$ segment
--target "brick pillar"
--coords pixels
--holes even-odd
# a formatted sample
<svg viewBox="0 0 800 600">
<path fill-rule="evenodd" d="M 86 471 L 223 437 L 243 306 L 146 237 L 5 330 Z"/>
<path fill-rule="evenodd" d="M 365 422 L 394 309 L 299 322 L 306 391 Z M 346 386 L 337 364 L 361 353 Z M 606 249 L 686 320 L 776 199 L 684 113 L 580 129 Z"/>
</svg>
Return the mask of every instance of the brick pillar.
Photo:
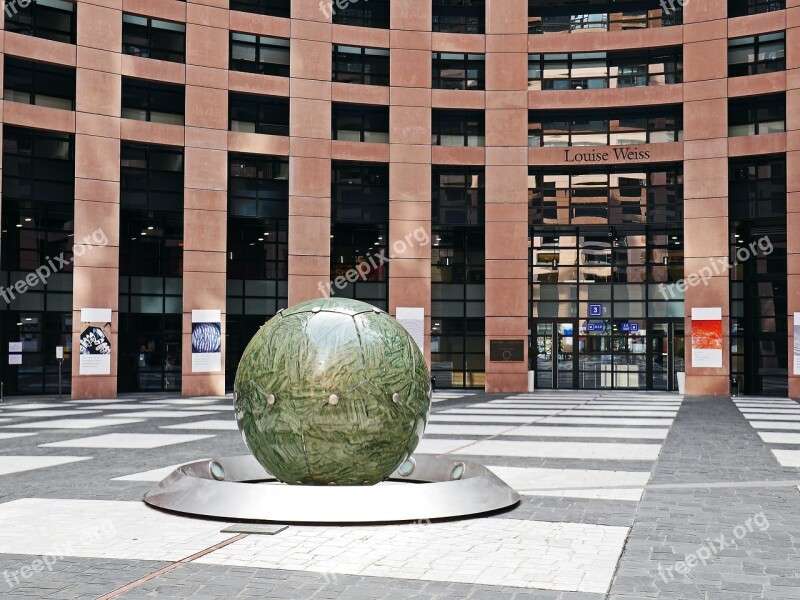
<svg viewBox="0 0 800 600">
<path fill-rule="evenodd" d="M 225 384 L 224 365 L 226 314 L 227 191 L 227 147 L 228 111 L 227 76 L 229 39 L 228 29 L 229 13 L 226 9 L 213 7 L 190 1 L 187 5 L 186 46 L 186 89 L 184 171 L 184 244 L 183 267 L 182 390 L 184 396 L 224 394 Z M 192 310 L 220 310 L 223 335 L 221 370 L 216 373 L 192 373 L 191 348 Z"/>
<path fill-rule="evenodd" d="M 794 336 L 793 317 L 795 312 L 800 312 L 800 0 L 788 0 L 787 5 L 786 55 L 787 61 L 787 155 L 787 244 L 788 261 L 787 278 L 788 282 L 789 344 L 789 396 L 800 400 L 800 374 L 795 374 L 793 367 L 793 346 L 799 342 Z"/>
<path fill-rule="evenodd" d="M 395 316 L 397 307 L 423 307 L 425 311 L 425 357 L 430 365 L 431 287 L 431 63 L 431 0 L 422 0 L 414 3 L 393 2 L 391 8 L 392 31 L 390 133 L 390 202 L 389 249 L 390 262 L 389 311 Z M 421 228 L 427 237 L 417 234 L 419 238 L 428 239 L 428 243 L 421 243 L 412 238 L 412 244 L 406 244 L 404 238 Z"/>
<path fill-rule="evenodd" d="M 485 329 L 486 392 L 518 392 L 527 390 L 528 351 L 528 230 L 527 191 L 528 166 L 527 125 L 527 55 L 527 2 L 523 0 L 489 0 L 487 4 L 486 69 L 486 271 Z M 525 362 L 490 362 L 490 339 L 524 339 Z"/>
<path fill-rule="evenodd" d="M 80 241 L 100 228 L 109 240 L 107 246 L 91 248 L 75 258 L 73 279 L 72 398 L 114 398 L 117 394 L 119 270 L 120 127 L 121 78 L 119 73 L 122 11 L 79 0 L 77 6 L 79 16 L 77 34 L 75 167 L 75 214 L 74 229 L 75 239 Z M 82 325 L 80 315 L 81 308 L 110 308 L 112 312 L 112 349 L 111 375 L 105 376 L 79 376 L 79 337 Z"/>
<path fill-rule="evenodd" d="M 331 88 L 332 54 L 330 14 L 326 17 L 316 3 L 303 0 L 292 0 L 292 34 L 290 68 L 290 161 L 288 259 L 288 305 L 292 305 L 305 300 L 323 297 L 318 285 L 330 282 L 331 150 Z"/>
<path fill-rule="evenodd" d="M 725 1 L 716 0 L 712 2 L 689 2 L 684 7 L 684 115 L 685 273 L 687 277 L 709 263 L 707 259 L 720 257 L 727 261 L 729 254 L 727 128 L 727 10 Z M 688 287 L 685 294 L 686 372 L 686 395 L 728 395 L 730 367 L 729 276 L 725 273 L 711 279 L 708 285 Z M 723 368 L 694 368 L 691 363 L 691 310 L 695 307 L 721 307 L 723 318 Z"/>
</svg>

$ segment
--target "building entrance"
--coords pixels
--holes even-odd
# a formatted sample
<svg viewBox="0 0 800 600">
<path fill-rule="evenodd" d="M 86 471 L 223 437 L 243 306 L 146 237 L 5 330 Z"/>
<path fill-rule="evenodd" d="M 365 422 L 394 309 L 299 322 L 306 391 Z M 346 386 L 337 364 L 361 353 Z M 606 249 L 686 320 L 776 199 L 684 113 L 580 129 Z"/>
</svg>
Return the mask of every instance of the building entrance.
<svg viewBox="0 0 800 600">
<path fill-rule="evenodd" d="M 648 320 L 633 321 L 591 320 L 553 320 L 533 319 L 531 328 L 530 367 L 535 373 L 535 388 L 540 389 L 631 389 L 677 391 L 676 373 L 684 370 L 684 346 L 683 323 L 677 320 L 664 321 Z"/>
</svg>

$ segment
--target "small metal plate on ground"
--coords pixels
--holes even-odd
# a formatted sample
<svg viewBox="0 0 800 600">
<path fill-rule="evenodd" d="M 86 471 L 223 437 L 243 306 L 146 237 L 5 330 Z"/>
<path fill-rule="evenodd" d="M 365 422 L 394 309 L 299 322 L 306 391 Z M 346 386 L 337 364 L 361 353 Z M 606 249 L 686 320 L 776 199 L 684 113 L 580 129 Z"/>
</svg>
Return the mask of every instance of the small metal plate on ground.
<svg viewBox="0 0 800 600">
<path fill-rule="evenodd" d="M 289 527 L 285 525 L 255 524 L 245 524 L 235 524 L 220 531 L 223 533 L 249 534 L 260 535 L 276 535 Z"/>
</svg>

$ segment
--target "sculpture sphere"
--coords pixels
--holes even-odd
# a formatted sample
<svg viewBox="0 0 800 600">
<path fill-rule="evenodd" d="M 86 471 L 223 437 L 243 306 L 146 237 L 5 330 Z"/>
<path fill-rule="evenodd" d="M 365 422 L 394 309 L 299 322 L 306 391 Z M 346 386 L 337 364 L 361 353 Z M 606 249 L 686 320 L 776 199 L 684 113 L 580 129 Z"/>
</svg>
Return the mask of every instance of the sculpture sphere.
<svg viewBox="0 0 800 600">
<path fill-rule="evenodd" d="M 348 485 L 373 484 L 384 480 L 412 454 L 422 437 L 430 409 L 430 377 L 423 355 L 412 338 L 396 320 L 373 306 L 353 300 L 332 298 L 307 301 L 282 311 L 262 326 L 245 349 L 236 374 L 234 400 L 237 422 L 246 445 L 261 465 L 282 482 L 293 484 L 326 484 Z"/>
</svg>

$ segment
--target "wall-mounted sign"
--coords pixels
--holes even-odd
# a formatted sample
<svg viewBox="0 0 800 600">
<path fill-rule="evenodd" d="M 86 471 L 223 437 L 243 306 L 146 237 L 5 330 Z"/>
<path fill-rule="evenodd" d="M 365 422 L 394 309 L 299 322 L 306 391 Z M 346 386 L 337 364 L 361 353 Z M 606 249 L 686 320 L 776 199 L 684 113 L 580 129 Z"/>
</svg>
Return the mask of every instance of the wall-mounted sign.
<svg viewBox="0 0 800 600">
<path fill-rule="evenodd" d="M 794 314 L 794 343 L 793 347 L 794 367 L 794 375 L 800 375 L 800 312 L 798 312 Z"/>
<path fill-rule="evenodd" d="M 23 351 L 23 346 L 22 342 L 9 342 L 8 345 L 8 351 L 11 353 L 18 353 Z"/>
<path fill-rule="evenodd" d="M 598 317 L 603 315 L 603 304 L 589 304 L 589 317 Z"/>
<path fill-rule="evenodd" d="M 641 150 L 636 147 L 619 147 L 609 151 L 589 150 L 591 151 L 580 150 L 576 150 L 572 148 L 564 150 L 564 161 L 568 163 L 602 163 L 610 160 L 625 161 L 629 161 L 650 160 L 650 150 Z"/>
<path fill-rule="evenodd" d="M 192 348 L 192 373 L 220 372 L 222 368 L 221 339 L 221 310 L 192 310 L 192 334 L 191 338 Z"/>
<path fill-rule="evenodd" d="M 495 362 L 524 362 L 524 340 L 490 340 L 490 361 Z"/>
<path fill-rule="evenodd" d="M 81 308 L 81 315 L 82 330 L 79 340 L 80 353 L 79 360 L 79 375 L 109 375 L 111 371 L 111 356 L 112 352 L 111 335 L 111 322 L 112 310 L 108 308 Z"/>
<path fill-rule="evenodd" d="M 57 346 L 56 349 L 56 358 L 59 359 L 63 359 L 64 357 L 64 347 L 62 346 Z"/>
<path fill-rule="evenodd" d="M 10 354 L 8 360 L 8 364 L 11 365 L 21 365 L 22 363 L 22 354 Z"/>
<path fill-rule="evenodd" d="M 605 322 L 587 322 L 586 327 L 586 332 L 605 332 Z"/>
<path fill-rule="evenodd" d="M 721 368 L 723 359 L 722 336 L 722 312 L 720 307 L 713 308 L 693 308 L 691 317 L 692 331 L 691 341 L 692 345 L 692 367 Z"/>
<path fill-rule="evenodd" d="M 408 332 L 415 341 L 422 352 L 424 352 L 424 308 L 418 307 L 397 307 L 396 312 L 396 319 Z"/>
<path fill-rule="evenodd" d="M 620 329 L 622 332 L 635 333 L 639 331 L 639 324 L 634 322 L 624 322 L 620 324 Z"/>
</svg>

